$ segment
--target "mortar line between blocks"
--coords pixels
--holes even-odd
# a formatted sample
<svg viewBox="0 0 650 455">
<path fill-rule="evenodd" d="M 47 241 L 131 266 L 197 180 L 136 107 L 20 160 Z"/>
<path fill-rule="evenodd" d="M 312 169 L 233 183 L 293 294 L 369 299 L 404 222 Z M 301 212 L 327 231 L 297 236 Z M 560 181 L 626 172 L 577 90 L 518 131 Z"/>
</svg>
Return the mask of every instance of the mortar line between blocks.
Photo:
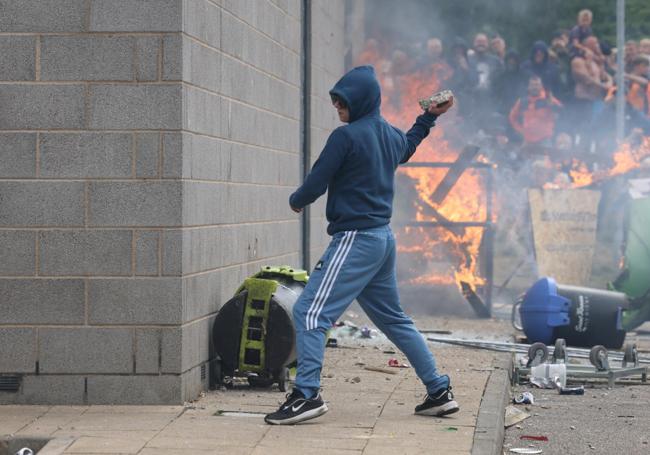
<svg viewBox="0 0 650 455">
<path fill-rule="evenodd" d="M 182 35 L 195 42 L 218 53 L 226 56 L 246 66 L 271 78 L 296 89 L 300 90 L 300 84 L 295 84 L 271 72 L 267 69 L 261 68 L 248 61 L 242 59 L 233 54 L 231 54 L 222 49 L 216 47 L 192 35 L 190 35 L 186 32 L 182 32 Z M 298 58 L 300 53 L 295 53 Z"/>
<path fill-rule="evenodd" d="M 278 153 L 297 156 L 299 151 L 292 151 L 280 149 L 233 139 L 226 137 L 208 134 L 189 130 L 173 129 L 166 129 L 165 132 L 173 132 L 189 134 L 196 136 L 219 140 L 226 143 L 245 146 L 258 149 L 267 152 Z M 88 128 L 81 128 L 77 129 L 63 128 L 58 129 L 54 128 L 40 129 L 40 133 L 48 134 L 83 133 L 121 133 L 144 132 L 142 133 L 160 131 L 157 129 L 110 129 Z M 14 133 L 33 133 L 35 130 L 23 129 L 6 129 L 1 131 L 3 134 Z M 331 132 L 331 129 L 325 131 Z"/>
<path fill-rule="evenodd" d="M 272 42 L 293 54 L 298 55 L 300 54 L 300 50 L 295 50 L 283 44 L 270 35 L 265 32 L 258 27 L 251 24 L 245 20 L 221 5 L 217 4 L 214 0 L 208 0 L 212 5 L 220 9 L 236 20 L 246 25 L 252 30 Z M 299 20 L 287 12 L 284 12 L 287 17 L 291 18 L 295 21 L 299 22 Z M 281 11 L 283 10 L 279 8 Z"/>
<path fill-rule="evenodd" d="M 187 81 L 180 81 L 181 85 L 192 88 L 212 96 L 217 96 L 227 101 L 241 105 L 251 109 L 273 117 L 296 123 L 299 123 L 300 119 L 298 117 L 294 117 L 257 105 L 251 103 L 247 101 L 235 98 L 230 95 L 225 94 Z"/>
</svg>

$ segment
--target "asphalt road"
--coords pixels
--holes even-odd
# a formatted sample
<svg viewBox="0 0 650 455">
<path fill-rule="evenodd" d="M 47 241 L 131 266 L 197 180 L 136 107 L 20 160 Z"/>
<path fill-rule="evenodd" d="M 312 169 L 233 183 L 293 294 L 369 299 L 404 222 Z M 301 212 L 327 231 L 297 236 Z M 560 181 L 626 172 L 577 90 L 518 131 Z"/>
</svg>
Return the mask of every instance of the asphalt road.
<svg viewBox="0 0 650 455">
<path fill-rule="evenodd" d="M 516 386 L 513 392 L 531 391 L 535 397 L 535 404 L 526 406 L 518 405 L 519 409 L 526 410 L 532 416 L 520 423 L 507 429 L 504 445 L 504 453 L 508 454 L 511 447 L 534 447 L 542 449 L 544 454 L 610 454 L 623 455 L 650 454 L 650 383 L 644 383 L 618 385 L 612 389 L 608 389 L 606 383 L 585 384 L 585 396 L 572 396 L 560 395 L 554 390 L 542 390 L 524 386 Z M 547 436 L 548 442 L 525 441 L 519 438 L 524 435 Z"/>
</svg>

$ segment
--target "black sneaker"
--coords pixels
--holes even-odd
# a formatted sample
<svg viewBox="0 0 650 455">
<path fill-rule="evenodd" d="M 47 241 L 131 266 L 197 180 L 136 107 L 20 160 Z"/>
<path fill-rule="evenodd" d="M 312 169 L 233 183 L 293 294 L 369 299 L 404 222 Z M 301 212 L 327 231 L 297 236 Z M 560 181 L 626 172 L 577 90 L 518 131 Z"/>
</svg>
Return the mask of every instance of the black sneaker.
<svg viewBox="0 0 650 455">
<path fill-rule="evenodd" d="M 308 399 L 297 389 L 293 389 L 292 393 L 287 395 L 287 399 L 283 405 L 275 412 L 265 416 L 265 422 L 269 424 L 280 425 L 290 425 L 318 417 L 322 415 L 328 411 L 327 406 L 322 399 L 319 392 L 314 398 Z"/>
<path fill-rule="evenodd" d="M 415 415 L 436 416 L 445 416 L 459 411 L 459 406 L 455 400 L 453 394 L 451 391 L 451 385 L 447 388 L 443 389 L 434 396 L 430 395 L 427 395 L 424 402 L 415 408 Z"/>
</svg>

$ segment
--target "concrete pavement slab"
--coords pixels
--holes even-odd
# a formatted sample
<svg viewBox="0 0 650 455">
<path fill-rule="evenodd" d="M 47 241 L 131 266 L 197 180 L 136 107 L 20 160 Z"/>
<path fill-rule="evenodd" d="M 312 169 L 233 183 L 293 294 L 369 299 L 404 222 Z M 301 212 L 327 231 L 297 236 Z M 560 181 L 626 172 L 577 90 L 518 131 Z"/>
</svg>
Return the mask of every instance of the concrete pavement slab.
<svg viewBox="0 0 650 455">
<path fill-rule="evenodd" d="M 68 407 L 0 406 L 0 433 L 17 431 L 56 437 L 75 437 L 76 441 L 65 451 L 76 455 L 95 454 L 136 453 L 140 455 L 210 454 L 283 455 L 299 454 L 355 455 L 442 453 L 449 454 L 470 453 L 482 399 L 496 356 L 493 352 L 430 344 L 441 371 L 450 375 L 456 396 L 461 406 L 461 412 L 445 418 L 414 416 L 414 406 L 423 400 L 425 391 L 412 368 L 395 369 L 395 374 L 371 371 L 363 367 L 370 366 L 389 369 L 388 360 L 393 357 L 404 363 L 409 363 L 398 351 L 389 343 L 379 344 L 374 340 L 366 344 L 340 340 L 341 348 L 327 349 L 323 371 L 323 395 L 331 410 L 321 418 L 295 426 L 270 426 L 263 423 L 263 415 L 276 409 L 286 396 L 275 387 L 268 389 L 252 389 L 247 386 L 208 392 L 203 398 L 184 406 L 82 406 Z M 456 322 L 465 334 L 472 329 L 477 333 L 508 332 L 507 324 L 491 321 L 421 319 L 426 326 L 453 330 Z M 238 415 L 222 415 L 222 411 L 243 411 Z"/>
<path fill-rule="evenodd" d="M 91 431 L 114 430 L 161 430 L 175 419 L 177 415 L 168 415 L 156 413 L 141 413 L 125 414 L 103 413 L 98 413 L 90 415 L 83 415 L 71 421 L 62 427 L 63 430 L 86 430 Z"/>
<path fill-rule="evenodd" d="M 127 438 L 123 437 L 117 437 L 114 435 L 108 435 L 104 437 L 92 436 L 80 436 L 66 451 L 66 453 L 101 453 L 124 454 L 136 454 L 143 448 L 147 441 L 147 439 L 132 437 Z"/>
</svg>

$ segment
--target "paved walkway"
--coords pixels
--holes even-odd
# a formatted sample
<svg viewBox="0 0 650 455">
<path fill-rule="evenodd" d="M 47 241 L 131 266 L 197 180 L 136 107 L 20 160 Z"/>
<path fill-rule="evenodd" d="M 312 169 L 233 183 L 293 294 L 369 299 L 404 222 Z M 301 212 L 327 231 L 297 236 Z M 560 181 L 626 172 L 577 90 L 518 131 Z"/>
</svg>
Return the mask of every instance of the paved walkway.
<svg viewBox="0 0 650 455">
<path fill-rule="evenodd" d="M 285 396 L 277 390 L 252 390 L 247 387 L 211 392 L 196 402 L 181 406 L 0 406 L 0 434 L 10 434 L 77 438 L 64 453 L 85 454 L 159 454 L 216 453 L 266 455 L 279 454 L 286 455 L 307 453 L 311 455 L 396 454 L 440 453 L 451 454 L 470 453 L 478 410 L 495 355 L 490 352 L 438 345 L 431 346 L 438 360 L 440 369 L 451 376 L 455 395 L 461 406 L 461 412 L 445 418 L 422 417 L 413 415 L 413 408 L 423 397 L 424 390 L 411 369 L 387 368 L 390 356 L 406 362 L 405 358 L 398 354 L 385 353 L 392 346 L 341 342 L 342 347 L 327 350 L 322 391 L 330 409 L 326 415 L 309 423 L 288 427 L 269 426 L 263 423 L 263 414 L 276 408 Z M 455 337 L 459 332 L 508 333 L 507 327 L 503 323 L 453 320 L 421 320 L 418 327 L 453 330 Z M 365 367 L 384 367 L 395 374 L 371 371 Z M 236 411 L 242 414 L 231 415 L 228 411 Z"/>
</svg>

